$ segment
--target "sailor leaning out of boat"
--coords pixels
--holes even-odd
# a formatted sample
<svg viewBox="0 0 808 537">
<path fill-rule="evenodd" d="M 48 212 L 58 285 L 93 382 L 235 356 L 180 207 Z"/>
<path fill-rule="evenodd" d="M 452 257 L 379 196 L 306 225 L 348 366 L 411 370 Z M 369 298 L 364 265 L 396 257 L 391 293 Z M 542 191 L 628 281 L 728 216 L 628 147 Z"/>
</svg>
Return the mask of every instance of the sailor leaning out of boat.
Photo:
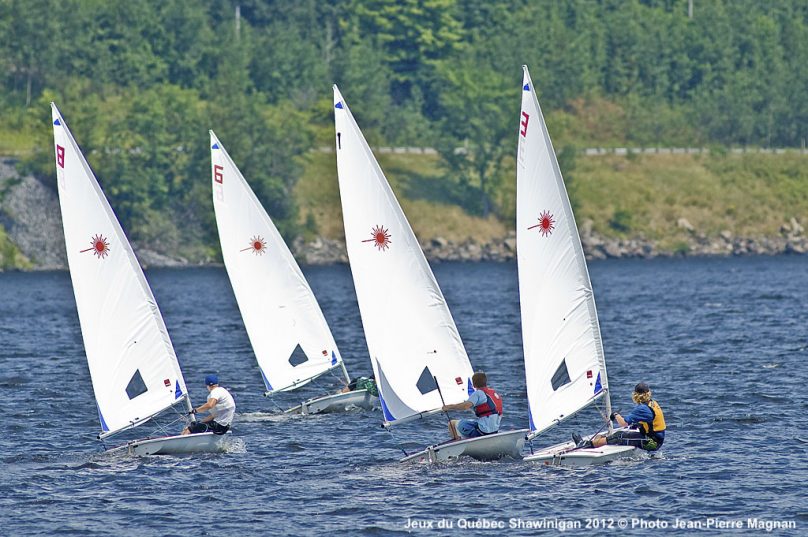
<svg viewBox="0 0 808 537">
<path fill-rule="evenodd" d="M 478 419 L 474 420 L 465 419 L 449 421 L 449 432 L 453 439 L 457 440 L 461 438 L 472 438 L 498 433 L 503 410 L 502 399 L 496 391 L 487 386 L 487 378 L 485 372 L 477 372 L 472 375 L 472 383 L 474 390 L 467 400 L 461 403 L 446 405 L 442 407 L 443 411 L 473 409 Z"/>
<path fill-rule="evenodd" d="M 631 430 L 622 430 L 616 431 L 609 436 L 597 435 L 590 440 L 583 441 L 577 433 L 572 434 L 578 448 L 597 448 L 607 444 L 614 445 L 631 446 L 649 451 L 654 451 L 660 448 L 664 441 L 666 427 L 663 412 L 658 402 L 653 399 L 650 387 L 645 382 L 641 382 L 635 386 L 632 398 L 636 405 L 625 418 L 616 412 L 609 417 L 621 428 L 629 427 Z"/>
<path fill-rule="evenodd" d="M 206 411 L 210 414 L 201 420 L 192 423 L 182 431 L 182 435 L 210 432 L 221 435 L 226 433 L 230 428 L 235 412 L 235 402 L 228 390 L 219 385 L 218 375 L 209 373 L 204 380 L 209 393 L 207 402 L 199 407 L 192 409 L 191 413 L 195 414 Z"/>
<path fill-rule="evenodd" d="M 348 384 L 340 390 L 340 393 L 345 393 L 364 389 L 371 395 L 375 397 L 379 397 L 378 387 L 375 379 L 375 375 L 371 373 L 370 377 L 361 376 L 350 380 Z"/>
</svg>

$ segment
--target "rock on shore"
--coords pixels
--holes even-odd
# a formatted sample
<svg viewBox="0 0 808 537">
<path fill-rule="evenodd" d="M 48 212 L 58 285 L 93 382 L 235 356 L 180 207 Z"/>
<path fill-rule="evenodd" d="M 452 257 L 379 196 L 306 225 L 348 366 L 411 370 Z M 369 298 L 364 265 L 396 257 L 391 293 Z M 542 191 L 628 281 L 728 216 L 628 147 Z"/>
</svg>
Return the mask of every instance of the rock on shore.
<svg viewBox="0 0 808 537">
<path fill-rule="evenodd" d="M 662 249 L 654 242 L 641 237 L 625 239 L 610 238 L 593 232 L 591 222 L 586 220 L 579 230 L 586 259 L 639 258 L 690 256 L 770 255 L 808 253 L 808 239 L 804 234 L 803 226 L 794 218 L 789 223 L 783 224 L 778 237 L 758 237 L 754 238 L 735 236 L 729 231 L 722 231 L 718 236 L 710 237 L 691 229 L 688 236 L 671 249 Z M 431 261 L 513 261 L 516 255 L 516 235 L 512 231 L 506 237 L 485 243 L 469 240 L 456 242 L 443 237 L 437 237 L 421 244 L 426 257 Z M 310 242 L 305 242 L 301 239 L 295 240 L 294 249 L 301 263 L 314 264 L 345 263 L 347 259 L 344 241 L 318 238 Z"/>
<path fill-rule="evenodd" d="M 5 229 L 10 239 L 31 262 L 34 270 L 67 270 L 67 262 L 59 201 L 55 183 L 48 185 L 31 176 L 20 177 L 15 168 L 15 162 L 10 159 L 0 159 L 0 223 Z M 134 244 L 133 247 L 142 265 L 146 267 L 161 267 L 184 266 L 190 263 L 185 259 L 167 255 L 149 248 Z"/>
<path fill-rule="evenodd" d="M 6 230 L 10 239 L 31 262 L 35 268 L 40 270 L 61 269 L 66 268 L 66 258 L 59 203 L 54 183 L 53 189 L 31 176 L 21 177 L 17 174 L 13 160 L 3 159 L 0 162 L 0 223 Z"/>
</svg>

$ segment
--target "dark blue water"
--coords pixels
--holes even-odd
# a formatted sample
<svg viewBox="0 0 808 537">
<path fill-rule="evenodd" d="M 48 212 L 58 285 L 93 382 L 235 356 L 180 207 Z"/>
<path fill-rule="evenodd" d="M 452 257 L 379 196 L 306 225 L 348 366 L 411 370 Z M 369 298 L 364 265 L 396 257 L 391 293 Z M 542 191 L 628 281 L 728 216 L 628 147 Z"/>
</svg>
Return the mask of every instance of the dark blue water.
<svg viewBox="0 0 808 537">
<path fill-rule="evenodd" d="M 583 525 L 566 533 L 601 533 L 585 525 L 631 523 L 631 518 L 660 519 L 670 533 L 675 520 L 743 522 L 743 530 L 707 530 L 713 533 L 749 533 L 748 518 L 796 523 L 790 534 L 808 533 L 808 447 L 794 438 L 807 437 L 808 393 L 808 258 L 802 257 L 592 262 L 591 266 L 615 407 L 630 408 L 630 390 L 640 379 L 649 382 L 665 411 L 669 430 L 664 448 L 656 456 L 585 469 L 560 469 L 515 462 L 401 466 L 399 443 L 409 450 L 445 435 L 443 418 L 400 426 L 394 436 L 379 427 L 380 414 L 371 412 L 304 417 L 277 416 L 274 406 L 292 406 L 300 397 L 295 394 L 268 402 L 225 273 L 220 269 L 154 270 L 148 276 L 172 337 L 194 402 L 200 404 L 206 394 L 202 376 L 215 369 L 238 398 L 233 453 L 187 457 L 126 458 L 104 455 L 95 435 L 99 427 L 69 277 L 66 273 L 0 274 L 0 392 L 4 435 L 0 436 L 0 533 L 16 535 L 53 534 L 199 535 L 404 534 L 409 518 L 436 526 L 446 518 L 457 532 L 535 534 L 537 530 L 509 529 L 510 518 Z M 487 369 L 490 381 L 506 398 L 506 426 L 527 426 L 515 264 L 439 264 L 435 269 L 475 368 Z M 348 267 L 307 268 L 306 272 L 352 373 L 368 373 L 370 368 Z M 535 442 L 540 445 L 567 438 L 572 429 L 593 432 L 592 418 L 585 415 Z M 504 530 L 458 529 L 468 520 L 504 524 Z M 636 522 L 635 534 L 651 533 Z"/>
</svg>

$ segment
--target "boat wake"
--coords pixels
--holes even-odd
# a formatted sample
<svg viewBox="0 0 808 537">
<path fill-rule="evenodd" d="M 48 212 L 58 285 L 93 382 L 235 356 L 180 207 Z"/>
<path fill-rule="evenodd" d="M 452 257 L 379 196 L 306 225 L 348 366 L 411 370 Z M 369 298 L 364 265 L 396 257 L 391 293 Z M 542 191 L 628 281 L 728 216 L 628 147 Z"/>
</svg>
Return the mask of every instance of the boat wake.
<svg viewBox="0 0 808 537">
<path fill-rule="evenodd" d="M 717 422 L 725 422 L 749 425 L 764 423 L 768 420 L 764 417 L 752 414 L 748 414 L 744 416 L 738 416 L 718 417 L 714 420 Z"/>
<path fill-rule="evenodd" d="M 246 453 L 247 451 L 246 442 L 241 438 L 230 438 L 227 443 L 225 453 L 231 454 L 238 453 Z"/>
<path fill-rule="evenodd" d="M 268 422 L 284 422 L 291 419 L 295 419 L 295 416 L 300 416 L 297 414 L 292 414 L 268 412 L 251 412 L 247 413 L 238 413 L 238 422 L 243 423 Z"/>
<path fill-rule="evenodd" d="M 142 463 L 142 458 L 130 456 L 125 450 L 111 450 L 98 453 L 92 455 L 81 464 L 72 469 L 77 470 L 88 470 L 103 473 L 113 473 L 133 471 L 139 469 Z"/>
</svg>

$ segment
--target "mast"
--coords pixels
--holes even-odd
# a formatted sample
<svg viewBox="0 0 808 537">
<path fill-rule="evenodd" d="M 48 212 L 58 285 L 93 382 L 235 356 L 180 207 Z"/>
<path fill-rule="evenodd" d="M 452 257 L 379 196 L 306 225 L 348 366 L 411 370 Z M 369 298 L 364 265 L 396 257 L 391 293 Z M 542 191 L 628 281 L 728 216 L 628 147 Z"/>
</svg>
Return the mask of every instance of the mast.
<svg viewBox="0 0 808 537">
<path fill-rule="evenodd" d="M 342 370 L 344 376 L 346 381 L 346 385 L 350 384 L 351 380 L 343 361 L 340 362 L 340 363 Z"/>
<path fill-rule="evenodd" d="M 193 407 L 191 403 L 190 398 L 188 395 L 186 398 L 185 396 L 185 409 L 189 416 L 191 421 L 194 422 L 196 421 L 195 415 L 192 413 Z"/>
</svg>

